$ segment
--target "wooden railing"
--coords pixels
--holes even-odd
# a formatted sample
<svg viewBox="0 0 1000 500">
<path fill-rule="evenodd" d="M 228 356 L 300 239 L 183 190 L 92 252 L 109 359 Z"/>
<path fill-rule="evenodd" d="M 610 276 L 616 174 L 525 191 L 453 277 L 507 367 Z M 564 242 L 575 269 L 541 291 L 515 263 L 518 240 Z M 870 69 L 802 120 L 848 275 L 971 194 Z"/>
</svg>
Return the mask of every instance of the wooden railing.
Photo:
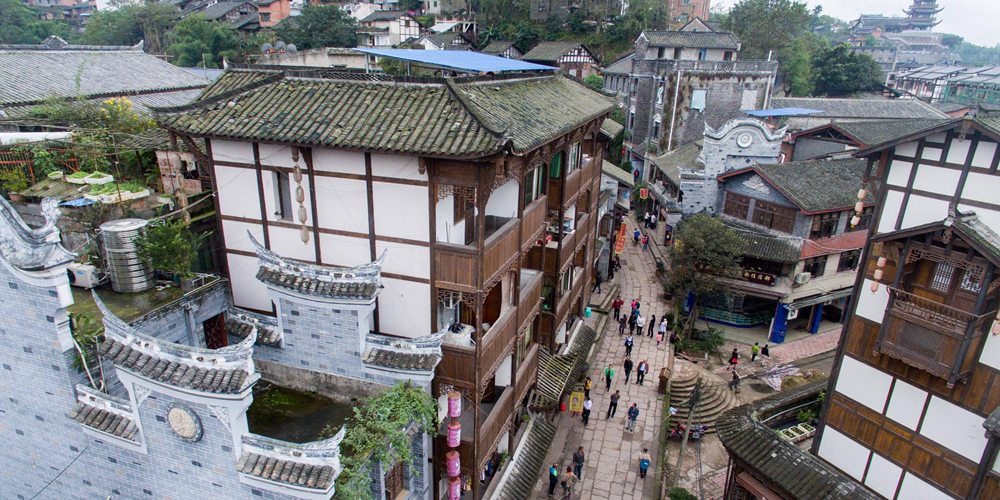
<svg viewBox="0 0 1000 500">
<path fill-rule="evenodd" d="M 521 290 L 518 308 L 518 318 L 517 322 L 518 328 L 523 327 L 526 321 L 541 297 L 542 286 L 544 279 L 544 273 L 538 271 L 531 279 Z"/>
<path fill-rule="evenodd" d="M 514 406 L 519 405 L 527 395 L 528 391 L 535 381 L 537 376 L 539 351 L 540 345 L 534 342 L 518 368 L 514 389 L 515 399 Z"/>
<path fill-rule="evenodd" d="M 476 247 L 438 243 L 436 250 L 433 254 L 435 261 L 436 281 L 476 287 L 475 278 L 475 268 L 478 258 Z"/>
<path fill-rule="evenodd" d="M 952 387 L 957 380 L 966 376 L 970 371 L 983 334 L 985 320 L 994 314 L 978 315 L 924 298 L 903 290 L 890 287 L 889 320 L 882 326 L 879 342 L 879 351 L 906 363 L 948 380 L 948 386 Z"/>
<path fill-rule="evenodd" d="M 581 184 L 581 171 L 578 169 L 565 176 L 563 187 L 565 194 L 565 200 L 569 200 L 579 191 Z"/>
<path fill-rule="evenodd" d="M 584 163 L 581 169 L 581 186 L 586 186 L 589 182 L 593 180 L 594 175 L 594 171 L 593 167 L 595 162 L 595 158 L 591 158 L 591 159 Z"/>
<path fill-rule="evenodd" d="M 480 439 L 479 444 L 479 448 L 480 456 L 477 470 L 481 470 L 485 465 L 486 460 L 491 456 L 497 445 L 500 437 L 512 417 L 514 413 L 514 406 L 512 402 L 514 391 L 509 388 L 503 392 L 494 407 L 481 426 L 479 434 Z"/>
<path fill-rule="evenodd" d="M 547 205 L 547 198 L 543 196 L 526 207 L 523 213 L 523 218 L 521 226 L 521 239 L 527 245 L 533 238 L 539 229 L 546 223 Z"/>
<path fill-rule="evenodd" d="M 500 364 L 509 347 L 516 337 L 518 312 L 517 307 L 511 307 L 491 327 L 482 340 L 481 355 L 483 386 L 487 385 L 486 380 L 493 375 Z"/>
<path fill-rule="evenodd" d="M 564 234 L 561 241 L 561 246 L 559 254 L 559 268 L 561 269 L 563 265 L 571 259 L 575 251 L 575 243 L 580 231 L 575 231 L 571 234 Z"/>
<path fill-rule="evenodd" d="M 519 219 L 514 218 L 506 223 L 485 241 L 484 247 L 483 270 L 483 283 L 490 282 L 496 273 L 500 272 L 503 268 L 519 251 Z"/>
<path fill-rule="evenodd" d="M 587 238 L 581 236 L 588 233 L 590 228 L 588 227 L 590 219 L 589 214 L 585 213 L 578 219 L 576 226 L 577 234 L 579 235 L 577 238 L 577 247 L 585 243 Z"/>
<path fill-rule="evenodd" d="M 442 359 L 436 368 L 435 377 L 439 382 L 471 388 L 475 386 L 475 370 L 476 364 L 475 349 L 471 347 L 458 346 L 450 344 L 442 344 Z"/>
</svg>

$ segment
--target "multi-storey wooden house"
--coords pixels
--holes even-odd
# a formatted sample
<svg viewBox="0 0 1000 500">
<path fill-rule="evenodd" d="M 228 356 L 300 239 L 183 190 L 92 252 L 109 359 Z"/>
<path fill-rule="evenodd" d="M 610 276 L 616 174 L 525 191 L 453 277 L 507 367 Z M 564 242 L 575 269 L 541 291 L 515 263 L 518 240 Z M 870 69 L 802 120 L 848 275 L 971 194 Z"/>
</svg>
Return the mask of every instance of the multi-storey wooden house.
<svg viewBox="0 0 1000 500">
<path fill-rule="evenodd" d="M 995 119 L 969 118 L 948 120 L 858 151 L 855 156 L 867 159 L 866 178 L 881 182 L 871 230 L 856 283 L 851 316 L 842 335 L 813 452 L 882 497 L 889 499 L 1000 499 L 1000 464 L 996 458 L 1000 445 L 1000 327 L 997 322 L 1000 244 L 1000 178 L 998 174 L 1000 123 Z"/>
<path fill-rule="evenodd" d="M 184 141 L 203 136 L 217 194 L 217 208 L 236 305 L 270 315 L 275 309 L 265 285 L 255 278 L 259 264 L 248 231 L 267 249 L 291 261 L 339 267 L 366 264 L 385 252 L 380 291 L 368 324 L 372 334 L 413 338 L 443 331 L 442 356 L 431 389 L 443 401 L 451 390 L 463 394 L 461 467 L 475 499 L 481 494 L 480 473 L 499 448 L 508 450 L 516 416 L 536 377 L 540 349 L 551 349 L 565 340 L 567 325 L 589 300 L 604 136 L 599 132 L 614 103 L 610 98 L 579 83 L 548 72 L 451 79 L 368 81 L 294 77 L 288 72 L 229 71 L 189 106 L 158 110 L 159 123 Z M 436 486 L 443 487 L 446 445 L 435 446 Z"/>
</svg>

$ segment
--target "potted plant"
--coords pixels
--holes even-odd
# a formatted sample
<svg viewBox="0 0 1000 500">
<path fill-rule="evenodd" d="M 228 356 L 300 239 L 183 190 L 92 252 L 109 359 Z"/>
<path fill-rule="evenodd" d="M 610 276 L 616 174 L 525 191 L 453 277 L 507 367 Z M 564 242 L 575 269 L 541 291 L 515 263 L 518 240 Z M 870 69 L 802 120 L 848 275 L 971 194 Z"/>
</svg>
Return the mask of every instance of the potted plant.
<svg viewBox="0 0 1000 500">
<path fill-rule="evenodd" d="M 655 265 L 656 269 L 655 271 L 655 275 L 658 276 L 662 275 L 666 268 L 665 267 L 665 263 L 660 259 L 655 259 Z"/>
<path fill-rule="evenodd" d="M 0 171 L 0 188 L 7 193 L 10 200 L 16 202 L 22 202 L 26 200 L 19 192 L 29 187 L 30 183 L 26 174 L 19 169 L 11 169 L 13 170 Z"/>
<path fill-rule="evenodd" d="M 63 178 L 63 173 L 64 172 L 56 170 L 58 171 L 53 171 L 46 175 L 50 179 L 57 180 Z"/>
<path fill-rule="evenodd" d="M 193 289 L 193 281 L 196 274 L 191 270 L 199 248 L 211 233 L 196 235 L 181 221 L 175 221 L 147 227 L 146 234 L 137 240 L 138 254 L 155 269 L 170 272 L 183 291 L 187 292 Z"/>
<path fill-rule="evenodd" d="M 65 177 L 66 181 L 72 184 L 84 184 L 88 183 L 84 180 L 91 174 L 83 171 L 79 171 L 69 175 Z"/>
<path fill-rule="evenodd" d="M 95 171 L 83 179 L 86 184 L 97 185 L 107 184 L 113 182 L 114 179 L 112 175 L 103 172 Z"/>
</svg>

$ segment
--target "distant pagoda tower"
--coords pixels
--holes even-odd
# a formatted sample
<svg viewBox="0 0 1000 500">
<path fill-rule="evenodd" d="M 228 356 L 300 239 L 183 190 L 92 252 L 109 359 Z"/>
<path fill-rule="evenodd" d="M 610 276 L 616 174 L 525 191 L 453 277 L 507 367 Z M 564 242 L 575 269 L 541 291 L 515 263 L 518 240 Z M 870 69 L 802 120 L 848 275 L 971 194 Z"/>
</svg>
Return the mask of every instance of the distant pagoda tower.
<svg viewBox="0 0 1000 500">
<path fill-rule="evenodd" d="M 913 30 L 929 30 L 941 22 L 934 17 L 944 9 L 938 7 L 936 0 L 913 0 L 912 5 L 904 11 L 907 15 L 908 29 Z"/>
</svg>

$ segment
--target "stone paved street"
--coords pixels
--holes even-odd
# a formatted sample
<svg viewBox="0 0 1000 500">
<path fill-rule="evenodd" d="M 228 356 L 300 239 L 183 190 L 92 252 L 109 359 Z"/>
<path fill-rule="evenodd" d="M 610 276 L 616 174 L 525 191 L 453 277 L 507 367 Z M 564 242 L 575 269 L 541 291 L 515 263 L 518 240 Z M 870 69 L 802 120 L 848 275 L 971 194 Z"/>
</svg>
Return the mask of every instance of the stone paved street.
<svg viewBox="0 0 1000 500">
<path fill-rule="evenodd" d="M 622 366 L 625 357 L 624 336 L 619 337 L 616 323 L 610 319 L 600 346 L 596 349 L 589 374 L 595 382 L 591 395 L 594 403 L 589 425 L 585 429 L 579 417 L 559 424 L 573 426 L 564 442 L 555 442 L 553 447 L 564 446 L 560 459 L 563 469 L 571 463 L 571 455 L 578 445 L 584 446 L 587 459 L 582 477 L 573 494 L 572 499 L 622 499 L 635 500 L 656 498 L 660 481 L 657 472 L 658 436 L 663 409 L 661 395 L 657 394 L 658 377 L 668 358 L 668 342 L 663 342 L 657 349 L 655 338 L 636 334 L 632 359 L 636 366 L 645 357 L 651 367 L 643 386 L 635 384 L 635 369 L 629 383 L 625 384 Z M 614 282 L 620 285 L 620 293 L 625 303 L 622 314 L 628 314 L 629 303 L 633 298 L 640 301 L 642 314 L 648 318 L 651 313 L 659 318 L 668 309 L 662 298 L 662 290 L 654 279 L 655 266 L 651 252 L 642 252 L 642 245 L 634 246 L 629 240 L 622 255 L 623 272 L 617 273 Z M 653 459 L 647 479 L 638 478 L 638 455 L 645 446 Z M 641 411 L 633 434 L 625 430 L 627 409 L 635 402 Z M 616 416 L 609 420 L 605 419 L 611 395 L 617 390 L 622 391 Z M 610 392 L 606 391 L 602 373 L 607 364 L 614 364 L 615 374 Z M 540 478 L 537 498 L 546 498 L 548 478 L 546 468 Z M 635 220 L 628 218 L 628 233 L 634 232 Z M 607 283 L 603 287 L 606 295 L 613 284 Z M 556 496 L 560 499 L 561 488 L 556 487 Z M 587 322 L 597 323 L 593 317 Z"/>
<path fill-rule="evenodd" d="M 771 355 L 768 367 L 780 364 L 786 364 L 815 355 L 831 351 L 836 349 L 841 333 L 841 328 L 837 327 L 831 330 L 813 335 L 793 342 L 788 342 L 781 344 L 772 344 L 769 349 Z M 739 367 L 749 369 L 750 354 L 748 345 L 728 340 L 718 351 L 723 356 L 727 356 L 736 347 L 740 355 Z M 715 369 L 716 374 L 726 372 L 726 365 Z M 759 358 L 754 366 L 753 372 L 761 371 Z"/>
</svg>

